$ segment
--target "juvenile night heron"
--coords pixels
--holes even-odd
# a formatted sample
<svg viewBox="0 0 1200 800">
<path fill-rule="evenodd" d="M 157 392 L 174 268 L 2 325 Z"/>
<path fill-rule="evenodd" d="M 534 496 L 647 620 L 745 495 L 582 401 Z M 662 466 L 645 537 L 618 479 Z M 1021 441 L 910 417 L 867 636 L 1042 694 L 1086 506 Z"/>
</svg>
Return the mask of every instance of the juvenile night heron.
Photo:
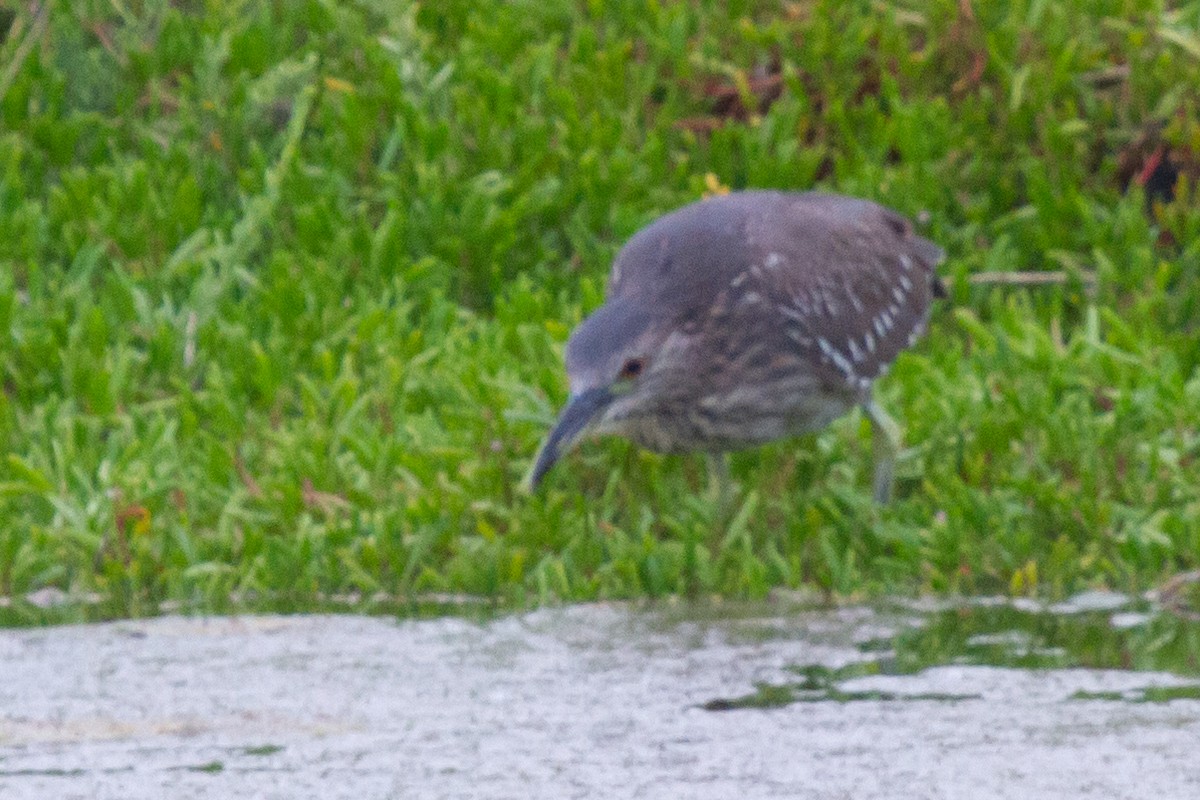
<svg viewBox="0 0 1200 800">
<path fill-rule="evenodd" d="M 606 302 L 574 330 L 565 350 L 571 397 L 540 449 L 527 480 L 535 488 L 555 462 L 586 433 L 616 434 L 656 452 L 707 452 L 724 494 L 727 452 L 818 430 L 856 406 L 862 406 L 872 425 L 875 499 L 886 502 L 891 492 L 900 429 L 872 399 L 872 387 L 901 350 L 913 344 L 926 328 L 932 299 L 944 293 L 933 268 L 944 258 L 941 248 L 914 233 L 908 219 L 873 202 L 830 194 L 747 191 L 703 200 L 667 214 L 633 236 L 613 263 Z"/>
</svg>

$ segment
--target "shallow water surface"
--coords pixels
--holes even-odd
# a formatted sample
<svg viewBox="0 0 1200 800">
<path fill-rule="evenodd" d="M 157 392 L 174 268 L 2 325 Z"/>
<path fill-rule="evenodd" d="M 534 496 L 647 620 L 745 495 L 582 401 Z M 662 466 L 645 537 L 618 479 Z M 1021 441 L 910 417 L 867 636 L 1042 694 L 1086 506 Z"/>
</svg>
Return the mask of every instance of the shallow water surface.
<svg viewBox="0 0 1200 800">
<path fill-rule="evenodd" d="M 477 622 L 453 618 L 410 620 L 353 616 L 164 617 L 152 620 L 0 631 L 0 797 L 525 798 L 530 797 L 763 798 L 1200 798 L 1200 623 L 1099 593 L 1054 607 L 982 601 L 953 604 L 892 603 L 874 607 L 813 608 L 796 604 L 639 607 L 598 605 L 553 609 Z"/>
</svg>

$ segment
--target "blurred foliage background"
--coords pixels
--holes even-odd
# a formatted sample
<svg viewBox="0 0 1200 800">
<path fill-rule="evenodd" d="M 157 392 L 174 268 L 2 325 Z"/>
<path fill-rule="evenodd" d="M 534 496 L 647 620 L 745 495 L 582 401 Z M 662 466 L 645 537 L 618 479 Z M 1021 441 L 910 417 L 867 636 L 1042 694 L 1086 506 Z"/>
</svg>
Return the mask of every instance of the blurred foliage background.
<svg viewBox="0 0 1200 800">
<path fill-rule="evenodd" d="M 274 0 L 60 0 L 3 6 L 0 31 L 0 597 L 50 590 L 111 600 L 117 613 L 147 613 L 166 600 L 196 606 L 308 607 L 334 597 L 479 595 L 510 603 L 688 593 L 759 597 L 776 587 L 815 587 L 836 595 L 936 592 L 1060 595 L 1093 585 L 1138 591 L 1200 562 L 1200 1 L 674 0 Z M 565 392 L 560 349 L 571 327 L 601 301 L 609 261 L 626 237 L 660 214 L 712 191 L 745 187 L 820 188 L 874 198 L 915 218 L 950 253 L 944 272 L 953 297 L 937 309 L 930 334 L 880 385 L 881 400 L 907 427 L 898 500 L 882 510 L 871 505 L 866 422 L 853 415 L 824 433 L 737 456 L 738 508 L 724 521 L 705 495 L 703 463 L 642 453 L 620 441 L 587 443 L 531 498 L 515 488 Z"/>
</svg>

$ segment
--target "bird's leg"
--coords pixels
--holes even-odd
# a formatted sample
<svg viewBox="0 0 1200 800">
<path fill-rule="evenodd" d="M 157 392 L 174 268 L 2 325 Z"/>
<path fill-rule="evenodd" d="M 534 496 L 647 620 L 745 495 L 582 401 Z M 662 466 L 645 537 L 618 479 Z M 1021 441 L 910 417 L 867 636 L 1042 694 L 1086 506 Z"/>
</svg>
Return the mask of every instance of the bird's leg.
<svg viewBox="0 0 1200 800">
<path fill-rule="evenodd" d="M 871 423 L 874 464 L 874 474 L 873 485 L 875 502 L 882 504 L 887 503 L 891 498 L 894 481 L 895 461 L 901 445 L 901 431 L 896 422 L 878 405 L 872 400 L 866 400 L 863 407 Z"/>
<path fill-rule="evenodd" d="M 730 470 L 728 457 L 727 453 L 709 452 L 707 458 L 709 481 L 709 493 L 723 513 L 728 508 L 732 497 L 733 485 Z"/>
</svg>

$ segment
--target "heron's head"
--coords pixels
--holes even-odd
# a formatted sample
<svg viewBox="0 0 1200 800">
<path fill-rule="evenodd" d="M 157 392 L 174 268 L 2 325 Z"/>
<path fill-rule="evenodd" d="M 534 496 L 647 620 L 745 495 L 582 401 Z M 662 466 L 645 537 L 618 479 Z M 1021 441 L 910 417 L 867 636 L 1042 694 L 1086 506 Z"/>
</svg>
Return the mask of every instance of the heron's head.
<svg viewBox="0 0 1200 800">
<path fill-rule="evenodd" d="M 526 481 L 529 488 L 535 488 L 556 461 L 588 433 L 622 433 L 624 422 L 647 412 L 670 380 L 677 357 L 673 334 L 677 332 L 676 320 L 662 309 L 636 298 L 613 298 L 581 323 L 571 336 L 566 349 L 566 362 L 571 396 L 540 449 Z"/>
</svg>

